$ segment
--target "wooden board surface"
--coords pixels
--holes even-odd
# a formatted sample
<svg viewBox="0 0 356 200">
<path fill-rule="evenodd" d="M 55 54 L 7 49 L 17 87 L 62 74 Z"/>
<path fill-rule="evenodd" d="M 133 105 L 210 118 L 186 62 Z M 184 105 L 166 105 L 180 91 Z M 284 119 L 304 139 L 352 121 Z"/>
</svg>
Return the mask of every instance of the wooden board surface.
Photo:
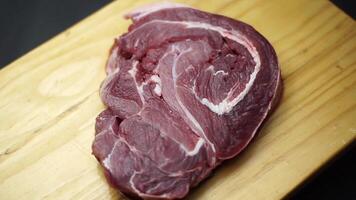
<svg viewBox="0 0 356 200">
<path fill-rule="evenodd" d="M 189 1 L 181 1 L 200 9 L 229 16 L 249 23 L 269 39 L 277 51 L 281 65 L 285 88 L 281 105 L 265 125 L 258 137 L 239 158 L 227 162 L 216 170 L 215 175 L 192 191 L 187 199 L 277 199 L 284 196 L 314 172 L 329 159 L 355 139 L 356 131 L 356 26 L 354 21 L 327 1 L 317 0 L 298 0 L 294 1 L 274 0 L 246 0 L 242 1 L 226 0 L 199 0 Z M 104 78 L 104 65 L 114 37 L 126 31 L 130 22 L 122 19 L 122 15 L 132 8 L 153 1 L 145 0 L 127 0 L 114 2 L 11 64 L 0 71 L 0 199 L 14 200 L 27 199 L 117 199 L 123 198 L 118 192 L 110 188 L 106 182 L 101 168 L 91 153 L 91 146 L 94 136 L 94 120 L 97 114 L 104 109 L 98 94 L 99 85 Z"/>
</svg>

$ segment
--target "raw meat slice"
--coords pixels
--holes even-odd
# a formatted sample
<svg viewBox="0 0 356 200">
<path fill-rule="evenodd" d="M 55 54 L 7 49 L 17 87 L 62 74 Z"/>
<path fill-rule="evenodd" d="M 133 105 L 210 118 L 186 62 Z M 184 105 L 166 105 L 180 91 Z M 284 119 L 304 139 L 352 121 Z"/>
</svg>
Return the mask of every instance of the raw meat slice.
<svg viewBox="0 0 356 200">
<path fill-rule="evenodd" d="M 282 90 L 282 86 L 277 57 L 274 50 L 267 40 L 249 25 L 223 16 L 208 13 L 177 4 L 164 4 L 135 11 L 127 15 L 133 22 L 128 31 L 117 39 L 112 47 L 106 70 L 108 75 L 101 87 L 100 94 L 104 103 L 108 108 L 97 117 L 95 140 L 93 144 L 93 153 L 104 168 L 108 181 L 124 193 L 148 199 L 174 199 L 186 196 L 190 188 L 195 186 L 210 174 L 213 169 L 223 161 L 239 154 L 251 140 L 262 123 L 277 104 Z"/>
</svg>

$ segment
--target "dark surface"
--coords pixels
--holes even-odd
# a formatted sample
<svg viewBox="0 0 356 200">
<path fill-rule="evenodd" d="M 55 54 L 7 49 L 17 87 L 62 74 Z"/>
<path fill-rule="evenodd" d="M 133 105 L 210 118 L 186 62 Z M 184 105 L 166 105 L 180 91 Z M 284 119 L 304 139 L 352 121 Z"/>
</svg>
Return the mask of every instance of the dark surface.
<svg viewBox="0 0 356 200">
<path fill-rule="evenodd" d="M 332 2 L 338 7 L 354 19 L 356 18 L 356 1 L 354 0 L 331 0 L 331 2 Z"/>
<path fill-rule="evenodd" d="M 26 0 L 0 0 L 0 68 L 10 63 L 31 50 L 74 24 L 97 10 L 111 1 L 107 0 Z"/>
<path fill-rule="evenodd" d="M 320 199 L 327 200 L 341 200 L 356 199 L 356 146 L 356 142 L 355 142 L 337 156 L 335 160 L 330 161 L 325 167 L 316 174 L 308 180 L 304 184 L 289 195 L 286 199 L 295 200 L 303 199 L 312 200 Z"/>
<path fill-rule="evenodd" d="M 59 33 L 110 2 L 109 0 L 35 0 L 31 1 L 21 0 L 0 0 L 0 68 L 8 64 Z M 355 199 L 356 195 L 356 147 L 355 143 L 334 160 L 330 162 L 327 166 L 305 184 L 287 198 L 290 199 Z M 351 0 L 332 0 L 335 4 L 346 12 L 355 19 L 356 17 L 355 1 Z"/>
</svg>

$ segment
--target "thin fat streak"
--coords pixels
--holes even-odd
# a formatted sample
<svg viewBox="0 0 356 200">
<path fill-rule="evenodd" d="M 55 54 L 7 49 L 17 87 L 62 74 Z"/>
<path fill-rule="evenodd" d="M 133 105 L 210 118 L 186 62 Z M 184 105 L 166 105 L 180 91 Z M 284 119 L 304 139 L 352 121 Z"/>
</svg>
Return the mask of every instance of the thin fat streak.
<svg viewBox="0 0 356 200">
<path fill-rule="evenodd" d="M 136 76 L 137 70 L 137 66 L 139 62 L 138 61 L 134 61 L 133 64 L 132 68 L 127 72 L 133 77 L 138 93 L 140 97 L 140 99 L 143 105 L 145 101 L 144 102 L 143 92 L 143 88 L 142 84 L 140 87 L 137 83 Z"/>
<path fill-rule="evenodd" d="M 173 8 L 188 7 L 190 6 L 188 6 L 183 4 L 168 2 L 163 2 L 159 3 L 153 4 L 147 6 L 143 6 L 131 11 L 125 15 L 125 18 L 131 18 L 135 20 L 138 20 L 147 15 L 160 10 Z"/>
<path fill-rule="evenodd" d="M 216 105 L 205 98 L 199 100 L 202 104 L 206 105 L 210 110 L 220 115 L 226 113 L 230 112 L 234 106 L 244 98 L 252 86 L 260 69 L 261 63 L 259 55 L 255 47 L 240 33 L 236 31 L 230 31 L 220 27 L 211 25 L 206 23 L 196 22 L 185 22 L 188 28 L 201 28 L 209 30 L 212 30 L 217 32 L 224 37 L 228 38 L 237 42 L 244 46 L 249 52 L 253 58 L 256 65 L 255 65 L 253 73 L 250 76 L 249 82 L 246 85 L 243 91 L 236 97 L 230 101 L 229 100 L 232 96 L 234 92 L 233 90 L 230 90 L 227 96 L 223 101 Z"/>
<path fill-rule="evenodd" d="M 185 114 L 191 122 L 196 127 L 193 129 L 198 129 L 198 132 L 200 136 L 204 138 L 206 142 L 208 142 L 214 152 L 216 151 L 215 148 L 214 144 L 207 139 L 205 135 L 205 133 L 198 121 L 195 118 L 180 100 L 179 95 L 176 95 L 176 99 L 179 105 Z M 178 61 L 180 57 L 186 53 L 188 53 L 191 51 L 190 47 L 189 49 L 182 51 L 175 59 L 173 63 L 172 70 L 172 76 L 174 89 L 176 90 L 176 82 L 177 78 L 176 67 Z M 173 44 L 172 49 L 173 51 L 178 50 L 179 52 L 179 49 L 174 45 Z M 198 151 L 202 146 L 197 143 L 195 147 L 200 146 L 199 149 L 195 150 L 198 152 Z M 215 158 L 213 160 L 215 163 Z"/>
</svg>

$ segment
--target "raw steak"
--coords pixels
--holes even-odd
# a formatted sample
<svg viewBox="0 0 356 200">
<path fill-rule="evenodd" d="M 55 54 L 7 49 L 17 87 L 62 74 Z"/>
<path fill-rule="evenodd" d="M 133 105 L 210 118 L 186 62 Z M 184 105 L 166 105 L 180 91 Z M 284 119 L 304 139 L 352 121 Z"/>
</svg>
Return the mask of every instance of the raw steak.
<svg viewBox="0 0 356 200">
<path fill-rule="evenodd" d="M 128 32 L 117 38 L 112 48 L 106 70 L 108 75 L 101 86 L 100 95 L 107 108 L 97 117 L 95 140 L 92 147 L 95 156 L 104 168 L 108 181 L 124 193 L 133 196 L 151 199 L 169 199 L 182 198 L 187 195 L 189 189 L 195 186 L 210 174 L 213 169 L 223 161 L 236 156 L 247 146 L 264 120 L 277 104 L 281 91 L 281 78 L 275 51 L 266 39 L 250 26 L 241 22 L 222 16 L 208 13 L 180 5 L 162 4 L 133 12 L 126 16 L 133 21 Z"/>
</svg>

